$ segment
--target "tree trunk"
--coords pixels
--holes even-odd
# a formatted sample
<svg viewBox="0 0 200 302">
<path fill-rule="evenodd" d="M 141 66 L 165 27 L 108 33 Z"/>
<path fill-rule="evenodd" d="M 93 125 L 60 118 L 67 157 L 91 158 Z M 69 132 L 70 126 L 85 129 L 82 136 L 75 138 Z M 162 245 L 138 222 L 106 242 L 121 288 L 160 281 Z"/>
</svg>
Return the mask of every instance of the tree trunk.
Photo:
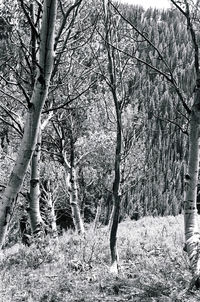
<svg viewBox="0 0 200 302">
<path fill-rule="evenodd" d="M 72 211 L 72 216 L 76 229 L 79 232 L 77 233 L 83 234 L 84 232 L 84 226 L 82 218 L 80 213 L 80 209 L 79 205 L 78 196 L 77 182 L 76 175 L 76 171 L 75 167 L 72 166 L 70 170 L 70 185 L 69 187 L 70 203 Z"/>
<path fill-rule="evenodd" d="M 55 236 L 57 236 L 57 230 L 56 217 L 54 203 L 52 197 L 52 192 L 51 181 L 49 180 L 47 180 L 46 185 L 46 200 L 48 207 L 48 212 L 47 210 L 48 216 L 48 220 L 52 234 Z"/>
<path fill-rule="evenodd" d="M 35 150 L 32 157 L 31 166 L 31 170 L 30 191 L 30 197 L 29 195 L 30 208 L 29 213 L 32 232 L 34 234 L 38 233 L 38 232 L 42 231 L 42 225 L 43 223 L 40 211 L 40 206 L 39 202 L 40 198 L 40 187 L 39 183 L 40 175 L 40 166 L 41 146 L 41 129 L 39 129 L 37 142 Z"/>
<path fill-rule="evenodd" d="M 111 259 L 111 272 L 117 274 L 118 274 L 118 262 L 117 241 L 117 233 L 119 220 L 120 210 L 121 197 L 120 192 L 120 174 L 121 152 L 122 136 L 121 129 L 121 115 L 118 106 L 116 106 L 117 124 L 117 140 L 116 144 L 115 163 L 115 177 L 113 185 L 113 195 L 114 199 L 113 216 L 111 223 L 110 241 Z"/>
<path fill-rule="evenodd" d="M 111 260 L 111 267 L 110 271 L 115 274 L 118 274 L 118 263 L 117 240 L 117 233 L 119 220 L 121 195 L 120 194 L 120 178 L 121 158 L 122 136 L 121 110 L 121 104 L 118 99 L 116 77 L 116 72 L 115 65 L 116 61 L 115 54 L 111 46 L 112 42 L 112 30 L 110 26 L 110 21 L 109 19 L 111 15 L 109 4 L 110 4 L 107 0 L 103 0 L 103 5 L 105 20 L 105 44 L 107 52 L 108 60 L 108 68 L 109 78 L 110 82 L 109 85 L 112 95 L 114 103 L 116 116 L 116 138 L 115 161 L 115 165 L 114 169 L 115 171 L 115 175 L 113 185 L 113 195 L 114 199 L 113 214 L 113 218 L 111 222 L 110 242 Z"/>
<path fill-rule="evenodd" d="M 103 201 L 103 197 L 102 196 L 98 203 L 95 217 L 94 222 L 94 228 L 93 226 L 94 231 L 95 231 L 98 225 L 101 213 L 101 210 Z"/>
<path fill-rule="evenodd" d="M 185 239 L 186 248 L 190 262 L 191 267 L 193 275 L 191 283 L 191 288 L 194 284 L 198 287 L 200 287 L 200 236 L 198 222 L 197 207 L 196 203 L 197 195 L 198 177 L 199 173 L 199 158 L 200 136 L 200 88 L 196 88 L 194 99 L 194 105 L 192 106 L 192 110 L 190 120 L 189 150 L 188 173 L 185 177 L 186 184 L 186 188 L 184 206 Z"/>
<path fill-rule="evenodd" d="M 111 231 L 111 229 L 113 221 L 115 209 L 115 203 L 113 203 L 112 208 L 110 215 L 108 227 L 109 231 Z"/>
<path fill-rule="evenodd" d="M 15 164 L 0 204 L 0 245 L 2 246 L 4 242 L 6 233 L 12 210 L 12 207 L 23 182 L 31 157 L 35 149 L 38 135 L 40 118 L 42 109 L 48 94 L 48 89 L 53 67 L 54 53 L 53 49 L 54 45 L 54 32 L 56 16 L 57 2 L 56 0 L 45 0 L 43 6 L 43 13 L 40 37 L 39 64 L 38 73 L 35 82 L 33 92 L 29 106 L 29 110 L 24 129 L 24 134 Z"/>
<path fill-rule="evenodd" d="M 66 176 L 66 186 L 69 194 L 71 210 L 72 210 L 72 217 L 74 224 L 75 228 L 79 234 L 83 234 L 85 232 L 84 227 L 83 220 L 81 216 L 80 207 L 78 197 L 77 179 L 76 174 L 76 169 L 74 161 L 74 146 L 73 137 L 71 133 L 71 140 L 70 144 L 71 150 L 70 159 L 70 163 L 68 163 L 68 162 L 65 155 L 63 154 L 64 165 Z"/>
</svg>

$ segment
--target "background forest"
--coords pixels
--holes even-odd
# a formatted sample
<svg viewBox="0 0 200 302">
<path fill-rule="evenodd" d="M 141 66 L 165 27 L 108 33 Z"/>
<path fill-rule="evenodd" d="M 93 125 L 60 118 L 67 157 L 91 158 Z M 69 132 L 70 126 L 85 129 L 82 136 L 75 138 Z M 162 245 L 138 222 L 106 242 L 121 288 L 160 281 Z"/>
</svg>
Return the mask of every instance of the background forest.
<svg viewBox="0 0 200 302">
<path fill-rule="evenodd" d="M 42 110 L 40 130 L 33 156 L 22 186 L 9 216 L 9 225 L 4 248 L 9 248 L 17 243 L 34 244 L 34 235 L 41 231 L 38 221 L 42 224 L 44 233 L 55 239 L 67 230 L 75 228 L 79 233 L 84 233 L 84 229 L 102 227 L 110 224 L 115 197 L 116 171 L 116 160 L 119 124 L 121 128 L 121 151 L 118 193 L 120 204 L 119 221 L 139 220 L 144 221 L 146 216 L 156 216 L 180 215 L 183 210 L 184 177 L 187 173 L 189 118 L 183 99 L 187 99 L 187 106 L 191 108 L 195 82 L 194 52 L 184 16 L 177 9 L 161 10 L 150 8 L 146 10 L 139 6 L 126 5 L 113 2 L 107 12 L 101 0 L 89 1 L 75 1 L 75 6 L 69 1 L 59 1 L 55 28 L 56 36 L 54 47 L 54 65 L 51 76 L 47 99 Z M 26 128 L 25 118 L 30 107 L 38 63 L 40 34 L 34 29 L 41 26 L 42 4 L 38 1 L 3 1 L 1 5 L 0 25 L 0 189 L 3 194 L 16 159 L 23 134 Z M 87 271 L 95 253 L 92 246 L 87 268 L 78 266 L 79 262 L 70 262 L 70 269 Z M 51 300 L 41 295 L 39 301 L 65 301 L 55 297 Z M 168 81 L 163 74 L 171 76 L 177 83 Z M 140 296 L 140 300 L 132 301 L 152 301 Z M 26 299 L 12 301 L 33 301 Z M 73 247 L 77 245 L 71 238 Z M 21 251 L 28 252 L 24 246 Z M 121 288 L 123 280 L 117 286 Z M 41 254 L 46 259 L 47 255 Z"/>
</svg>

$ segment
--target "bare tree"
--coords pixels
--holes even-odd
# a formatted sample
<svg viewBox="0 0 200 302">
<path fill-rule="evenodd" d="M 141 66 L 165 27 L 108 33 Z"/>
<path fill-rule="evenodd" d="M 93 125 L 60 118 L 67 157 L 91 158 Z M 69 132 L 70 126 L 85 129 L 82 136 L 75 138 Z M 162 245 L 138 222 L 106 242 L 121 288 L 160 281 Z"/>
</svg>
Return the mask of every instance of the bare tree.
<svg viewBox="0 0 200 302">
<path fill-rule="evenodd" d="M 3 245 L 13 206 L 17 198 L 17 195 L 20 189 L 32 155 L 36 145 L 39 129 L 41 112 L 47 97 L 50 80 L 53 68 L 54 54 L 54 36 L 57 6 L 57 0 L 45 0 L 43 4 L 43 12 L 42 23 L 40 33 L 40 38 L 39 63 L 37 67 L 37 74 L 31 99 L 28 105 L 29 109 L 25 125 L 23 137 L 14 168 L 11 174 L 0 205 L 0 245 Z"/>
<path fill-rule="evenodd" d="M 107 52 L 108 66 L 108 75 L 109 73 L 108 81 L 114 104 L 115 109 L 116 123 L 116 143 L 115 150 L 114 173 L 113 190 L 114 204 L 111 217 L 110 243 L 111 259 L 111 272 L 118 275 L 118 262 L 117 239 L 117 234 L 119 219 L 120 212 L 121 194 L 120 184 L 121 176 L 121 163 L 122 141 L 122 99 L 119 95 L 117 89 L 117 82 L 116 75 L 115 62 L 116 58 L 111 45 L 113 37 L 115 33 L 111 27 L 111 12 L 109 2 L 105 0 L 103 3 L 104 5 L 104 13 L 105 43 L 105 47 Z"/>
<path fill-rule="evenodd" d="M 74 223 L 75 228 L 78 233 L 82 234 L 85 232 L 84 225 L 80 210 L 79 196 L 78 192 L 77 175 L 77 167 L 78 165 L 76 161 L 75 154 L 75 147 L 74 122 L 72 114 L 69 113 L 69 116 L 65 120 L 61 118 L 61 123 L 58 119 L 56 124 L 54 121 L 53 125 L 59 141 L 59 151 L 58 156 L 64 168 L 65 176 L 65 181 L 66 187 L 69 197 L 72 214 L 72 218 Z M 66 147 L 68 150 L 69 155 L 67 156 Z M 61 113 L 61 117 L 64 115 Z"/>
</svg>

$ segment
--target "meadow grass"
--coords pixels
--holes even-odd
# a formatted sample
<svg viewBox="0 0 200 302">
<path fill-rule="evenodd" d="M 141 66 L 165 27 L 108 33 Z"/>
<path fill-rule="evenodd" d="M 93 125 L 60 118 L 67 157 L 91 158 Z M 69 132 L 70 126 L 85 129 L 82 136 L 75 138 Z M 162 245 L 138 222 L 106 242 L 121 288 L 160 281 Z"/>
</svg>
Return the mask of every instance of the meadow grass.
<svg viewBox="0 0 200 302">
<path fill-rule="evenodd" d="M 176 301 L 186 301 L 193 302 L 200 301 L 200 290 L 187 291 L 191 277 L 187 256 L 183 249 L 184 244 L 183 225 L 183 215 L 175 217 L 145 217 L 137 221 L 125 221 L 119 224 L 118 239 L 119 261 L 119 276 L 112 276 L 109 271 L 110 262 L 109 241 L 109 236 L 107 227 L 101 227 L 94 232 L 90 225 L 85 236 L 80 236 L 71 231 L 67 232 L 57 240 L 47 238 L 41 242 L 32 244 L 30 248 L 19 244 L 0 252 L 0 302 L 19 302 L 23 301 L 32 302 L 64 302 L 125 301 L 135 301 L 142 302 L 159 301 L 163 302 Z"/>
</svg>

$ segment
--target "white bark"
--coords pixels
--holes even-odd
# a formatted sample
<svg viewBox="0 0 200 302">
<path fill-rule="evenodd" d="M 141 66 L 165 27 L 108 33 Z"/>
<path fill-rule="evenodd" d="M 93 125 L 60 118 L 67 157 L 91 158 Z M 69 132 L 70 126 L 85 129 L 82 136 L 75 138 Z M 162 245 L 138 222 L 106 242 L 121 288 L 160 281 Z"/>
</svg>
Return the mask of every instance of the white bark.
<svg viewBox="0 0 200 302">
<path fill-rule="evenodd" d="M 198 181 L 199 169 L 199 163 L 200 129 L 200 88 L 197 88 L 195 94 L 194 104 L 192 108 L 190 123 L 189 148 L 188 175 L 187 173 L 186 178 L 186 188 L 184 206 L 185 237 L 186 247 L 193 275 L 192 285 L 195 284 L 199 287 L 200 267 L 200 236 L 198 222 L 197 208 L 196 204 L 197 192 Z"/>
<path fill-rule="evenodd" d="M 67 190 L 69 194 L 71 210 L 72 210 L 72 218 L 76 229 L 78 233 L 83 234 L 85 231 L 82 216 L 81 218 L 80 208 L 78 200 L 78 191 L 77 186 L 76 171 L 75 167 L 70 167 L 70 171 L 68 166 L 65 163 L 66 184 Z"/>
<path fill-rule="evenodd" d="M 101 211 L 103 200 L 103 199 L 102 197 L 99 201 L 99 203 L 98 203 L 95 217 L 94 222 L 94 228 L 93 226 L 94 231 L 95 231 L 98 225 L 100 219 Z"/>
<path fill-rule="evenodd" d="M 43 6 L 43 15 L 40 36 L 41 41 L 40 43 L 39 64 L 38 73 L 35 82 L 32 97 L 29 106 L 29 112 L 25 124 L 23 137 L 14 168 L 11 174 L 6 188 L 0 204 L 0 243 L 1 247 L 4 242 L 5 237 L 12 210 L 12 206 L 17 197 L 17 195 L 20 189 L 32 155 L 34 151 L 36 144 L 38 134 L 40 117 L 43 106 L 47 97 L 49 84 L 53 66 L 54 55 L 53 51 L 54 41 L 54 32 L 56 16 L 57 0 L 45 0 Z"/>
<path fill-rule="evenodd" d="M 42 225 L 43 223 L 42 218 L 40 212 L 40 206 L 39 202 L 40 196 L 40 187 L 39 183 L 40 175 L 40 165 L 41 145 L 41 130 L 39 130 L 37 142 L 35 150 L 32 157 L 31 164 L 31 170 L 30 191 L 30 196 L 29 200 L 30 204 L 29 215 L 30 217 L 31 227 L 33 234 L 42 231 Z"/>
<path fill-rule="evenodd" d="M 47 180 L 46 187 L 45 196 L 46 194 L 46 200 L 48 208 L 48 212 L 47 210 L 48 216 L 48 220 L 51 230 L 52 234 L 55 236 L 57 236 L 57 228 L 56 221 L 55 206 L 55 202 L 53 201 L 52 194 L 53 193 L 51 181 L 49 180 Z"/>
</svg>

